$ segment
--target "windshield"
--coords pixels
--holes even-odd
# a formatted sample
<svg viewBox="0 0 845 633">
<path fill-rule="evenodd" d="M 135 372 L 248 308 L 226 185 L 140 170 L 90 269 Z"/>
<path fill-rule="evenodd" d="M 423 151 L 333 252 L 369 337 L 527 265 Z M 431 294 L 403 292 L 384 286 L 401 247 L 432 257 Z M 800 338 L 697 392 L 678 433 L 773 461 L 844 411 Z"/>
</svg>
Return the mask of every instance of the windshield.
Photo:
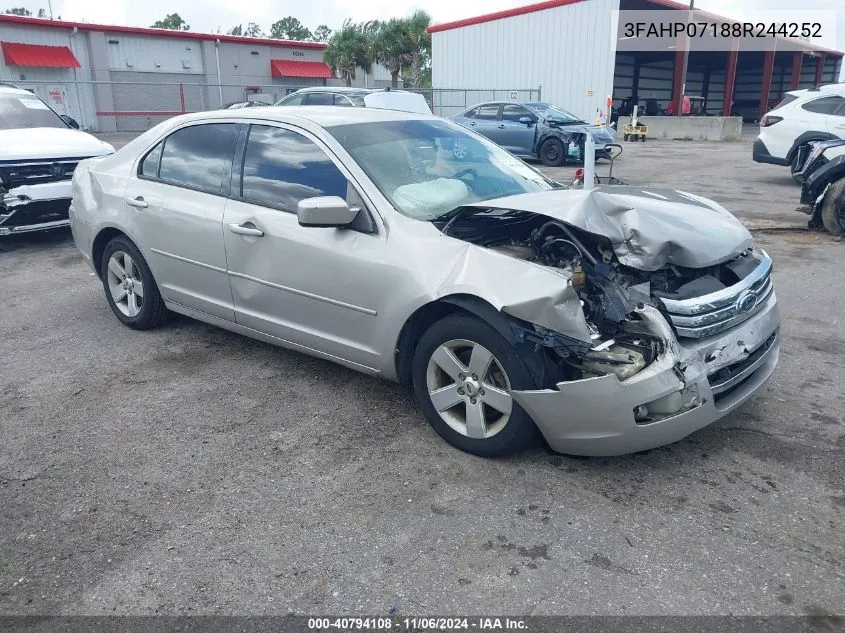
<svg viewBox="0 0 845 633">
<path fill-rule="evenodd" d="M 45 127 L 64 128 L 68 127 L 61 118 L 42 101 L 34 95 L 18 93 L 0 93 L 0 129 L 41 128 Z"/>
<path fill-rule="evenodd" d="M 583 121 L 571 113 L 562 108 L 545 103 L 527 103 L 525 105 L 539 116 L 546 119 L 566 123 L 583 123 Z"/>
<path fill-rule="evenodd" d="M 345 125 L 327 128 L 356 161 L 399 212 L 416 219 L 431 220 L 463 205 L 498 197 L 553 189 L 555 184 L 509 153 L 483 138 L 477 137 L 453 124 L 438 120 L 409 120 Z"/>
</svg>

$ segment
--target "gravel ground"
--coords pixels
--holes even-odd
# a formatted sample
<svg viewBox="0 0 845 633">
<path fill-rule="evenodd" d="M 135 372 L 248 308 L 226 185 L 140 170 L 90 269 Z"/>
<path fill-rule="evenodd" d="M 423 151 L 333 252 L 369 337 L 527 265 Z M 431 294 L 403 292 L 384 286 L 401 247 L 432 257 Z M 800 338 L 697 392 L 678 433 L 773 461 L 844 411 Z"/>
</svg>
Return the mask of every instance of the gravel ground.
<svg viewBox="0 0 845 633">
<path fill-rule="evenodd" d="M 402 387 L 181 318 L 153 332 L 131 332 L 111 316 L 100 286 L 78 256 L 67 232 L 0 240 L 0 297 L 3 319 L 0 368 L 0 614 L 185 614 L 386 613 L 393 603 L 401 614 L 841 614 L 845 603 L 845 492 L 845 408 L 841 289 L 843 246 L 822 233 L 757 233 L 776 263 L 775 280 L 784 318 L 781 366 L 759 396 L 725 419 L 675 445 L 622 458 L 571 458 L 538 448 L 508 459 L 484 460 L 454 451 L 434 434 Z M 616 173 L 628 182 L 674 186 L 712 196 L 754 226 L 800 226 L 805 218 L 794 212 L 798 193 L 784 168 L 755 165 L 748 140 L 726 145 L 652 141 L 627 146 Z"/>
</svg>

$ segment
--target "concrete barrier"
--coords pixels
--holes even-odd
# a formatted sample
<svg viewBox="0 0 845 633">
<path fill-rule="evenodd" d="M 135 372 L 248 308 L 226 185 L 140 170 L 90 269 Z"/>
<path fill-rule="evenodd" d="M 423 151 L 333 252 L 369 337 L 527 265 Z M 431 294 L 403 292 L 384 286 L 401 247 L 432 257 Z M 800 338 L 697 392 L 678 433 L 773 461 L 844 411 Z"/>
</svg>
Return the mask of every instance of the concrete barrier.
<svg viewBox="0 0 845 633">
<path fill-rule="evenodd" d="M 648 126 L 648 139 L 720 141 L 740 141 L 742 126 L 742 117 L 712 117 L 690 116 L 681 117 L 659 116 L 638 117 L 639 122 Z M 624 137 L 624 126 L 630 124 L 630 117 L 620 116 L 617 125 L 619 139 Z"/>
</svg>

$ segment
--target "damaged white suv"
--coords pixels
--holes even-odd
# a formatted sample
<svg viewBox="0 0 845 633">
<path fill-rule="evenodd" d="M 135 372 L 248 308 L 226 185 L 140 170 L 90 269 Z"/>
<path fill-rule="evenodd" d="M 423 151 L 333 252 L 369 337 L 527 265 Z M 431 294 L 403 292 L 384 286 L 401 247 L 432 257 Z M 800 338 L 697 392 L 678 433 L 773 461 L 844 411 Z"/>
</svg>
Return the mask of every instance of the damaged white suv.
<svg viewBox="0 0 845 633">
<path fill-rule="evenodd" d="M 80 160 L 113 152 L 113 147 L 78 129 L 77 123 L 67 115 L 60 116 L 34 94 L 9 84 L 0 83 L 0 236 L 69 226 L 68 211 L 71 194 L 71 180 L 74 169 Z"/>
<path fill-rule="evenodd" d="M 674 442 L 728 414 L 758 391 L 777 365 L 779 314 L 771 279 L 772 263 L 740 222 L 716 203 L 687 193 L 624 187 L 577 190 L 562 188 L 490 141 L 448 121 L 430 116 L 368 108 L 291 106 L 187 114 L 158 125 L 111 156 L 81 162 L 75 174 L 71 219 L 75 243 L 100 279 L 111 310 L 128 328 L 145 329 L 161 324 L 170 310 L 240 333 L 413 386 L 418 404 L 437 433 L 458 448 L 479 455 L 500 455 L 525 447 L 539 431 L 557 452 L 612 456 Z"/>
</svg>

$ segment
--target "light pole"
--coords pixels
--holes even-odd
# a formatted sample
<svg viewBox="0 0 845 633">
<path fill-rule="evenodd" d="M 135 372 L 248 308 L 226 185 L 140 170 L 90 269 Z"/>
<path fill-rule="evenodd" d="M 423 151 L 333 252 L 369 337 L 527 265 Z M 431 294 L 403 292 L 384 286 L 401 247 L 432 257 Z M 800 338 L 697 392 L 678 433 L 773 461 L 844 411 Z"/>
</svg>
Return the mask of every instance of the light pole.
<svg viewBox="0 0 845 633">
<path fill-rule="evenodd" d="M 687 31 L 685 31 L 683 40 L 684 44 L 683 58 L 681 76 L 681 83 L 680 100 L 677 109 L 676 116 L 683 116 L 683 104 L 686 91 L 686 79 L 689 54 L 689 47 L 690 39 Z M 687 29 L 692 19 L 695 0 L 690 0 L 690 5 L 687 20 Z"/>
</svg>

